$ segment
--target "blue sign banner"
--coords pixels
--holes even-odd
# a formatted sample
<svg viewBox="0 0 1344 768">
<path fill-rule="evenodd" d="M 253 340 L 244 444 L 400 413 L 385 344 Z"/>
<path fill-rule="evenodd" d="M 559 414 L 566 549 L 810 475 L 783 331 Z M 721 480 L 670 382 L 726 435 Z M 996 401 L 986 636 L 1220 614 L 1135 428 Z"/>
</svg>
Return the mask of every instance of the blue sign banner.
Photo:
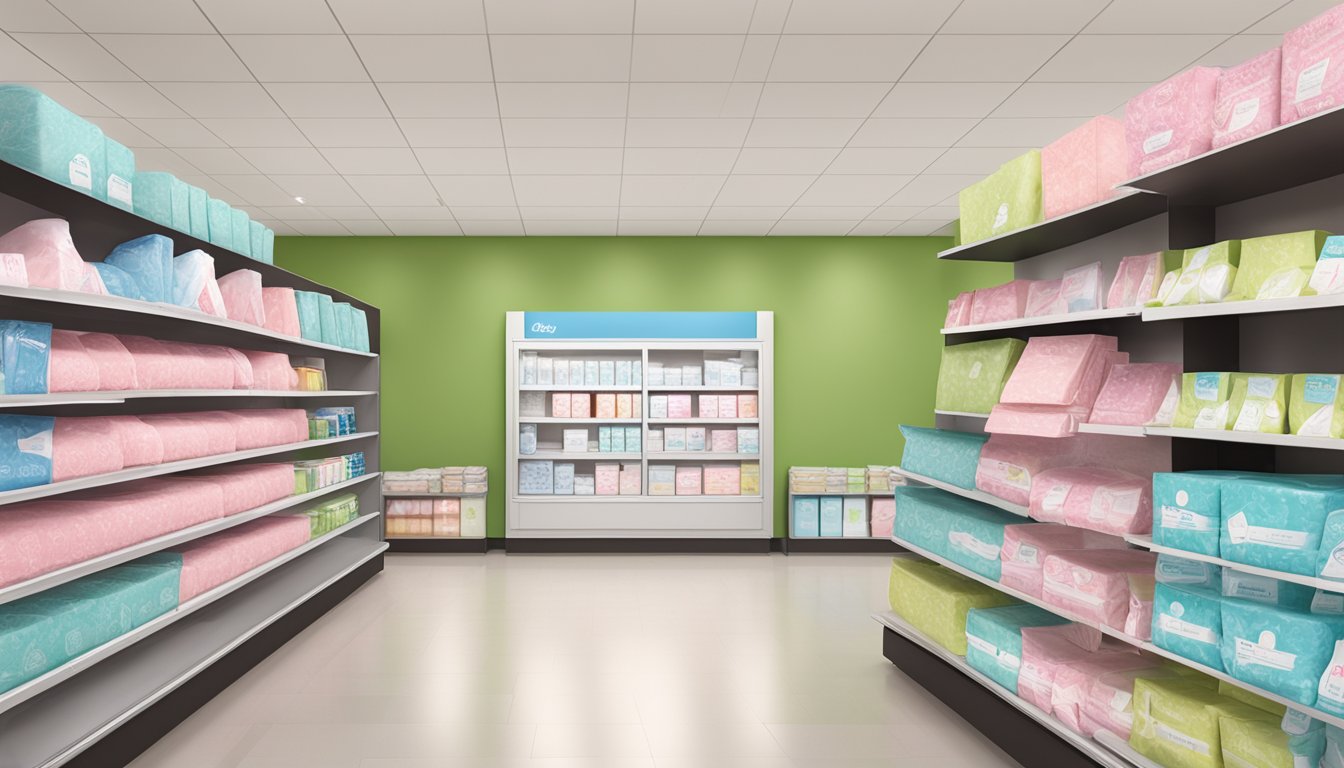
<svg viewBox="0 0 1344 768">
<path fill-rule="evenodd" d="M 525 339 L 757 339 L 756 312 L 524 312 Z"/>
</svg>

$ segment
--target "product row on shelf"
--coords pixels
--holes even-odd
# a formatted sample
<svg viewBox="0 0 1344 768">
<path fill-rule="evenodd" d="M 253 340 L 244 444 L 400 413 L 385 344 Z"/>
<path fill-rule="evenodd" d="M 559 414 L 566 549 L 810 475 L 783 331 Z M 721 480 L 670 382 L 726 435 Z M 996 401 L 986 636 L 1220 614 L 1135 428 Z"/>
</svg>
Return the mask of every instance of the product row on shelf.
<svg viewBox="0 0 1344 768">
<path fill-rule="evenodd" d="M 972 243 L 1017 230 L 1091 205 L 1121 193 L 1119 187 L 1128 179 L 1149 174 L 1334 107 L 1344 100 L 1344 81 L 1329 66 L 1332 57 L 1344 56 L 1344 41 L 1337 31 L 1344 23 L 1344 8 L 1336 7 L 1283 36 L 1283 44 L 1226 69 L 1197 66 L 1153 86 L 1128 101 L 1123 122 L 1108 116 L 1098 116 L 1038 151 L 1033 150 L 1005 163 L 994 173 L 959 193 L 960 230 L 963 243 Z"/>
<path fill-rule="evenodd" d="M 761 484 L 760 464 L 756 462 L 688 464 L 648 464 L 648 494 L 643 494 L 643 465 L 639 463 L 608 463 L 600 461 L 593 465 L 593 473 L 577 472 L 575 463 L 545 460 L 519 461 L 519 494 L 535 496 L 701 496 L 759 496 Z"/>
<path fill-rule="evenodd" d="M 595 393 L 545 392 L 527 390 L 519 392 L 519 419 L 533 418 L 565 419 L 638 420 L 644 417 L 643 397 L 638 393 Z M 669 394 L 665 395 L 648 395 L 648 419 L 757 419 L 759 399 L 756 394 L 731 395 L 727 394 Z"/>
<path fill-rule="evenodd" d="M 581 359 L 560 356 L 576 354 L 566 352 L 544 353 L 529 350 L 520 352 L 520 385 L 527 386 L 617 387 L 642 388 L 692 386 L 755 387 L 759 382 L 759 371 L 756 353 L 747 350 L 734 357 L 728 354 L 704 353 L 696 363 L 671 363 L 670 357 L 683 357 L 685 353 L 668 352 L 669 361 L 656 360 L 657 352 L 650 352 L 647 381 L 644 381 L 644 361 L 638 357 L 628 356 L 600 358 L 589 352 Z"/>
<path fill-rule="evenodd" d="M 383 491 L 385 496 L 436 494 L 467 496 L 485 495 L 488 490 L 488 469 L 483 466 L 450 466 L 448 467 L 424 468 L 408 471 L 389 471 L 383 473 Z"/>
<path fill-rule="evenodd" d="M 481 538 L 486 537 L 486 495 L 463 495 L 454 497 L 446 496 L 435 498 L 404 498 L 390 497 L 385 500 L 386 532 L 387 537 L 406 538 Z"/>
<path fill-rule="evenodd" d="M 521 353 L 520 370 L 520 381 L 522 385 L 591 387 L 606 386 L 638 387 L 642 385 L 643 371 L 643 361 L 637 358 L 603 359 L 572 359 L 540 354 L 534 351 L 525 351 Z"/>
<path fill-rule="evenodd" d="M 896 486 L 904 485 L 904 478 L 896 472 L 896 468 L 889 466 L 870 465 L 865 467 L 790 467 L 788 475 L 790 492 L 797 495 L 844 494 L 876 494 L 891 493 Z"/>
<path fill-rule="evenodd" d="M 668 427 L 647 430 L 647 443 L 642 439 L 643 429 L 638 426 L 600 426 L 589 428 L 572 428 L 556 429 L 561 440 L 548 439 L 540 425 L 524 423 L 519 428 L 519 455 L 524 456 L 557 451 L 568 454 L 647 453 L 651 455 L 663 453 L 720 453 L 754 455 L 760 454 L 760 429 L 755 427 L 718 428 L 696 427 Z"/>
<path fill-rule="evenodd" d="M 888 538 L 892 537 L 895 512 L 894 498 L 859 495 L 832 495 L 812 496 L 791 494 L 791 522 L 790 536 L 794 538 Z"/>
</svg>

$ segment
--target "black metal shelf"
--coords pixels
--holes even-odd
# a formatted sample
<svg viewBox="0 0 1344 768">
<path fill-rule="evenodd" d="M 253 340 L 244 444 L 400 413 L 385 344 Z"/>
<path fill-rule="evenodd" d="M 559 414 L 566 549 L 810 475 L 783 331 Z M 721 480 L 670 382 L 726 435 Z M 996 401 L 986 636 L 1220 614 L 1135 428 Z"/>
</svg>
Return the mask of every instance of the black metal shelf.
<svg viewBox="0 0 1344 768">
<path fill-rule="evenodd" d="M 995 237 L 959 246 L 939 253 L 939 259 L 993 262 L 1016 262 L 1058 249 L 1079 243 L 1166 212 L 1168 203 L 1161 196 L 1138 192 L 1132 192 L 1097 203 L 1091 206 Z"/>
</svg>

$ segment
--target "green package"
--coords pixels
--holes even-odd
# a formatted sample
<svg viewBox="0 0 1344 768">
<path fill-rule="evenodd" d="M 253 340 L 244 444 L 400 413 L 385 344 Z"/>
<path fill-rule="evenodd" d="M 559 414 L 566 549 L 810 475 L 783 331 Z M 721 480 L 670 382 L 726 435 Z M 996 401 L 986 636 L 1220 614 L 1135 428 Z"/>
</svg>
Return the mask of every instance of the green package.
<svg viewBox="0 0 1344 768">
<path fill-rule="evenodd" d="M 1157 289 L 1155 297 L 1146 301 L 1144 306 L 1151 307 L 1165 306 L 1181 274 L 1180 268 L 1166 271 Z"/>
<path fill-rule="evenodd" d="M 1337 374 L 1293 374 L 1289 402 L 1289 427 L 1292 434 L 1306 436 L 1339 438 L 1344 436 L 1344 404 L 1339 396 L 1341 376 Z"/>
<path fill-rule="evenodd" d="M 934 563 L 909 557 L 895 557 L 893 561 L 889 585 L 889 600 L 892 610 L 920 632 L 957 655 L 963 656 L 967 653 L 966 626 L 967 613 L 974 608 L 988 608 L 1018 603 L 1005 594 Z"/>
<path fill-rule="evenodd" d="M 1224 680 L 1217 680 L 1217 690 L 1219 694 L 1256 708 L 1276 717 L 1275 722 L 1284 715 L 1287 710 L 1285 705 L 1271 700 L 1250 691 L 1242 687 Z"/>
<path fill-rule="evenodd" d="M 1299 766 L 1317 766 L 1325 750 L 1325 730 L 1322 723 L 1305 717 L 1281 719 L 1264 712 L 1260 718 L 1220 717 L 1220 731 L 1221 749 L 1224 765 L 1239 768 L 1295 768 Z"/>
<path fill-rule="evenodd" d="M 1221 750 L 1221 722 L 1224 718 L 1241 721 L 1255 721 L 1273 717 L 1259 709 L 1220 695 L 1205 683 L 1196 679 L 1140 678 L 1135 681 L 1133 698 L 1134 722 L 1129 744 L 1141 754 L 1168 768 L 1224 768 Z"/>
<path fill-rule="evenodd" d="M 1016 365 L 1025 347 L 1025 342 L 1019 339 L 1003 338 L 944 347 L 940 364 L 935 407 L 939 410 L 965 412 L 981 414 L 988 413 L 999 401 L 1003 388 Z"/>
<path fill-rule="evenodd" d="M 1240 266 L 1243 243 L 1237 240 L 1228 240 L 1197 248 L 1185 249 L 1182 253 L 1182 270 L 1199 269 L 1211 264 L 1225 264 L 1233 266 Z"/>
<path fill-rule="evenodd" d="M 1284 298 L 1315 293 L 1306 285 L 1329 233 L 1317 229 L 1299 232 L 1279 234 L 1242 240 L 1242 255 L 1239 274 L 1229 298 L 1233 300 Z"/>
<path fill-rule="evenodd" d="M 1159 292 L 1159 301 L 1162 306 L 1188 305 L 1202 303 L 1214 303 L 1224 300 L 1231 291 L 1237 274 L 1241 248 L 1240 240 L 1229 240 L 1197 248 L 1183 250 L 1181 267 L 1165 292 Z"/>
<path fill-rule="evenodd" d="M 960 235 L 963 244 L 972 243 L 1038 223 L 1043 220 L 1040 151 L 1034 149 L 1005 163 L 995 172 L 986 178 L 962 190 L 959 195 Z"/>
<path fill-rule="evenodd" d="M 1183 373 L 1180 401 L 1173 423 L 1173 427 L 1224 430 L 1228 428 L 1229 399 L 1231 392 L 1231 374 L 1226 372 Z"/>
<path fill-rule="evenodd" d="M 1230 404 L 1228 415 L 1229 429 L 1241 432 L 1258 432 L 1274 434 L 1284 434 L 1287 414 L 1287 393 L 1289 382 L 1287 374 L 1232 373 L 1231 377 Z"/>
</svg>

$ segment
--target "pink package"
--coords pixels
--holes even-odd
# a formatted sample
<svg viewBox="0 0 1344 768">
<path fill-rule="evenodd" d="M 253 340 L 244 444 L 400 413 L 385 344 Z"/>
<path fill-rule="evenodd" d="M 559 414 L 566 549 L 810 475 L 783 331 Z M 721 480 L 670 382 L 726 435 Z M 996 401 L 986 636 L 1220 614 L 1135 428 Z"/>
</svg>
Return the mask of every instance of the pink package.
<svg viewBox="0 0 1344 768">
<path fill-rule="evenodd" d="M 1127 545 L 1121 539 L 1091 531 L 1043 523 L 1026 523 L 1004 526 L 1004 541 L 1001 551 L 1001 584 L 1038 598 L 1042 597 L 1043 568 L 1046 557 L 1053 553 L 1075 549 L 1124 549 Z"/>
<path fill-rule="evenodd" d="M 988 288 L 977 289 L 974 293 L 971 306 L 970 323 L 974 325 L 1020 319 L 1024 316 L 1031 280 L 1015 280 L 1005 284 Z"/>
<path fill-rule="evenodd" d="M 719 418 L 719 397 L 716 395 L 709 395 L 703 394 L 696 397 L 697 412 L 698 418 Z M 725 395 L 724 400 L 730 399 L 732 396 Z"/>
<path fill-rule="evenodd" d="M 1116 186 L 1126 179 L 1127 157 L 1124 122 L 1105 115 L 1096 117 L 1041 149 L 1042 202 L 1044 217 L 1049 218 L 1086 207 L 1117 194 Z"/>
<path fill-rule="evenodd" d="M 79 339 L 83 347 L 97 368 L 100 389 L 104 391 L 125 391 L 136 390 L 138 386 L 134 359 L 126 348 L 116 336 L 103 333 L 79 333 Z"/>
<path fill-rule="evenodd" d="M 228 319 L 262 327 L 266 326 L 262 282 L 262 278 L 259 272 L 244 269 L 232 272 L 217 279 L 220 294 L 223 301 Z"/>
<path fill-rule="evenodd" d="M 105 417 L 57 417 L 54 424 L 52 448 L 52 482 L 59 482 L 70 479 L 119 471 L 125 467 L 119 432 Z"/>
<path fill-rule="evenodd" d="M 1182 365 L 1173 363 L 1133 363 L 1113 366 L 1099 393 L 1088 419 L 1089 423 L 1138 426 L 1150 423 L 1158 411 L 1174 382 L 1178 381 L 1182 371 Z"/>
<path fill-rule="evenodd" d="M 220 455 L 236 451 L 239 426 L 233 415 L 224 411 L 202 411 L 176 414 L 183 420 L 192 424 L 207 437 L 207 455 Z"/>
<path fill-rule="evenodd" d="M 1155 669 L 1159 663 L 1148 657 L 1136 654 L 1115 652 L 1111 653 L 1102 652 L 1083 662 L 1059 666 L 1056 670 L 1051 693 L 1051 710 L 1057 719 L 1068 728 L 1078 733 L 1087 733 L 1084 718 L 1084 712 L 1088 696 L 1095 681 L 1103 676 L 1111 673 Z"/>
<path fill-rule="evenodd" d="M 870 523 L 871 535 L 876 538 L 890 538 L 893 534 L 893 529 L 895 513 L 895 499 L 890 497 L 877 497 L 872 499 L 870 507 Z"/>
<path fill-rule="evenodd" d="M 1155 574 L 1130 574 L 1129 579 L 1130 590 L 1129 605 L 1123 630 L 1128 635 L 1147 642 L 1151 639 L 1151 628 L 1153 612 L 1155 581 Z"/>
<path fill-rule="evenodd" d="M 976 472 L 976 488 L 1010 502 L 1022 505 L 1028 505 L 1032 481 L 1036 474 L 1066 461 L 1071 445 L 1068 441 L 1019 436 L 992 434 L 982 448 Z"/>
<path fill-rule="evenodd" d="M 261 390 L 272 390 L 283 391 L 292 390 L 298 385 L 298 376 L 291 363 L 289 356 L 283 353 L 242 350 L 242 354 L 250 361 L 253 374 L 254 388 Z"/>
<path fill-rule="evenodd" d="M 130 354 L 135 365 L 137 381 L 141 389 L 151 390 L 172 389 L 179 380 L 172 349 L 157 340 L 142 336 L 118 335 L 118 339 Z"/>
<path fill-rule="evenodd" d="M 669 394 L 667 397 L 668 402 L 667 409 L 667 417 L 670 418 L 680 419 L 691 418 L 692 411 L 691 398 L 692 396 L 688 394 Z"/>
<path fill-rule="evenodd" d="M 702 495 L 702 468 L 698 466 L 683 466 L 676 466 L 675 475 L 675 495 Z"/>
<path fill-rule="evenodd" d="M 29 287 L 26 266 L 22 254 L 16 253 L 0 253 L 0 285 L 23 287 Z"/>
<path fill-rule="evenodd" d="M 84 262 L 73 244 L 68 221 L 53 218 L 30 221 L 0 236 L 0 253 L 19 253 L 23 255 L 27 280 L 30 287 L 78 291 L 85 282 Z"/>
<path fill-rule="evenodd" d="M 241 410 L 230 412 L 214 412 L 226 420 L 231 426 L 234 439 L 234 450 L 248 450 L 293 442 L 291 429 L 284 419 L 275 414 Z"/>
<path fill-rule="evenodd" d="M 233 389 L 238 376 L 236 363 L 230 350 L 226 347 L 211 345 L 189 344 L 187 349 L 199 373 L 198 388 L 207 389 Z"/>
<path fill-rule="evenodd" d="M 740 495 L 741 491 L 740 467 L 736 465 L 709 465 L 704 467 L 703 473 L 704 493 L 708 495 Z"/>
<path fill-rule="evenodd" d="M 1149 666 L 1102 673 L 1092 680 L 1083 706 L 1082 719 L 1083 733 L 1092 737 L 1103 730 L 1115 735 L 1123 741 L 1129 740 L 1133 724 L 1132 698 L 1135 679 L 1140 678 L 1173 678 L 1181 674 L 1155 663 Z"/>
<path fill-rule="evenodd" d="M 1339 66 L 1340 59 L 1344 57 L 1344 7 L 1336 6 L 1287 33 L 1283 36 L 1280 102 L 1280 123 L 1286 124 L 1327 110 L 1339 105 L 1344 94 L 1344 69 Z M 0 250 L 10 250 L 1 246 Z"/>
<path fill-rule="evenodd" d="M 224 349 L 231 359 L 234 372 L 232 388 L 239 390 L 248 390 L 255 388 L 255 376 L 252 364 L 248 357 L 241 351 L 230 347 Z"/>
<path fill-rule="evenodd" d="M 1087 410 L 1057 406 L 1001 404 L 994 405 L 984 427 L 986 433 L 1049 438 L 1062 438 L 1074 435 L 1087 415 Z"/>
<path fill-rule="evenodd" d="M 1129 606 L 1129 574 L 1152 574 L 1156 564 L 1156 555 L 1147 551 L 1122 549 L 1101 549 L 1097 550 L 1068 550 L 1049 555 L 1045 558 L 1042 597 L 1047 603 L 1118 630 L 1123 630 Z"/>
<path fill-rule="evenodd" d="M 1107 357 L 1103 353 L 1117 351 L 1118 341 L 1115 337 L 1089 334 L 1059 336 L 1034 337 L 1029 340 L 1016 367 L 1006 383 L 1000 399 L 1002 403 L 1069 406 L 1076 404 L 1086 404 L 1090 410 L 1092 402 L 1086 399 L 1089 392 L 1094 399 L 1103 377 Z"/>
<path fill-rule="evenodd" d="M 1032 281 L 1029 287 L 1025 311 L 1025 317 L 1037 317 L 1063 314 L 1067 312 L 1067 306 L 1063 301 L 1061 293 L 1062 279 L 1042 280 Z"/>
<path fill-rule="evenodd" d="M 182 556 L 182 568 L 180 578 L 179 601 L 183 602 L 228 582 L 308 542 L 310 538 L 311 525 L 303 516 L 286 515 L 258 519 L 187 544 L 176 549 Z"/>
<path fill-rule="evenodd" d="M 91 392 L 100 390 L 100 379 L 98 367 L 93 358 L 87 352 L 77 332 L 62 330 L 52 330 L 49 353 L 48 388 L 49 392 Z"/>
<path fill-rule="evenodd" d="M 1062 666 L 1081 663 L 1096 658 L 1098 647 L 1085 647 L 1077 642 L 1079 635 L 1076 625 L 1065 624 L 1043 627 L 1025 627 L 1021 629 L 1022 653 L 1017 692 L 1021 698 L 1047 712 L 1051 711 L 1054 681 L 1058 670 Z"/>
<path fill-rule="evenodd" d="M 595 495 L 619 495 L 620 464 L 595 464 Z"/>
<path fill-rule="evenodd" d="M 294 490 L 294 468 L 293 464 L 273 463 L 260 463 L 209 468 L 185 477 L 208 480 L 219 484 L 223 491 L 224 504 L 222 514 L 230 515 L 257 508 L 292 495 Z"/>
<path fill-rule="evenodd" d="M 123 463 L 126 468 L 161 464 L 164 460 L 163 443 L 158 431 L 135 416 L 128 415 L 102 416 L 112 426 L 118 437 L 122 449 Z"/>
<path fill-rule="evenodd" d="M 1281 48 L 1276 47 L 1260 54 L 1239 65 L 1222 70 L 1217 84 L 1214 111 L 1214 127 L 1212 147 L 1217 148 L 1261 134 L 1277 126 L 1280 119 Z"/>
<path fill-rule="evenodd" d="M 619 495 L 640 495 L 642 490 L 642 467 L 639 465 L 622 465 L 619 472 L 618 479 Z"/>
<path fill-rule="evenodd" d="M 294 289 L 283 287 L 264 287 L 262 291 L 264 327 L 274 332 L 289 336 L 297 337 L 301 336 L 297 306 Z"/>
<path fill-rule="evenodd" d="M 1156 294 L 1154 278 L 1158 270 L 1158 262 L 1161 257 L 1160 253 L 1125 256 L 1121 261 L 1108 292 L 1106 300 L 1106 308 L 1138 307 L 1142 305 Z"/>
<path fill-rule="evenodd" d="M 954 299 L 949 300 L 947 313 L 944 326 L 946 328 L 961 327 L 970 324 L 970 315 L 974 292 L 960 292 Z"/>
<path fill-rule="evenodd" d="M 145 414 L 138 417 L 141 421 L 155 430 L 158 434 L 163 447 L 162 463 L 166 463 L 202 457 L 210 455 L 209 438 L 192 422 L 181 418 L 175 414 Z"/>
<path fill-rule="evenodd" d="M 1059 467 L 1042 472 L 1036 477 L 1031 490 L 1030 513 L 1033 518 L 1042 522 L 1055 522 L 1115 535 L 1150 532 L 1152 523 L 1151 479 L 1114 469 L 1097 467 Z"/>
<path fill-rule="evenodd" d="M 82 268 L 82 277 L 81 282 L 78 288 L 79 292 L 97 295 L 108 295 L 108 291 L 100 273 L 92 263 L 84 262 Z"/>
<path fill-rule="evenodd" d="M 710 450 L 714 452 L 732 453 L 736 453 L 738 442 L 736 429 L 714 429 L 710 431 Z"/>
<path fill-rule="evenodd" d="M 1152 87 L 1128 101 L 1125 112 L 1125 128 L 1128 153 L 1128 174 L 1132 177 L 1142 176 L 1209 151 L 1212 145 L 1214 103 L 1219 70 L 1211 67 L 1194 67 Z"/>
</svg>

